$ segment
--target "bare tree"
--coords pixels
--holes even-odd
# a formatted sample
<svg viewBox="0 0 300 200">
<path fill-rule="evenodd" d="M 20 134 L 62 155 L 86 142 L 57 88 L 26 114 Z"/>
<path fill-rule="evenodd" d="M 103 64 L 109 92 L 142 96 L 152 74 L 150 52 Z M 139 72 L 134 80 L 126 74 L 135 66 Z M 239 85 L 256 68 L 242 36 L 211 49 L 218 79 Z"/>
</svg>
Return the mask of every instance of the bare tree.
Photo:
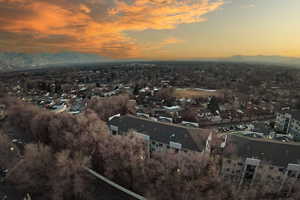
<svg viewBox="0 0 300 200">
<path fill-rule="evenodd" d="M 20 154 L 18 149 L 17 146 L 12 143 L 9 138 L 0 131 L 0 168 L 10 168 L 14 166 L 18 161 L 20 158 Z"/>
<path fill-rule="evenodd" d="M 144 176 L 141 170 L 143 169 L 143 165 L 148 155 L 146 151 L 147 146 L 145 144 L 141 139 L 136 137 L 132 135 L 126 136 L 114 136 L 108 135 L 105 139 L 99 142 L 97 147 L 97 151 L 94 156 L 98 170 L 114 180 L 115 180 L 120 184 L 127 187 L 132 189 L 136 187 L 141 187 L 136 185 L 137 183 L 141 183 L 140 181 L 144 180 L 142 177 Z M 138 176 L 137 174 L 141 175 L 140 180 L 137 180 Z"/>
<path fill-rule="evenodd" d="M 32 120 L 40 111 L 42 110 L 37 107 L 29 104 L 25 104 L 21 103 L 22 104 L 17 104 L 10 107 L 8 107 L 8 119 L 11 124 L 16 128 L 31 136 L 32 136 L 30 125 Z"/>
<path fill-rule="evenodd" d="M 176 100 L 175 96 L 174 98 L 175 88 L 165 88 L 161 89 L 157 94 L 158 96 L 159 97 L 164 100 L 167 105 L 171 105 L 174 100 Z"/>
<path fill-rule="evenodd" d="M 51 198 L 54 200 L 63 200 L 90 199 L 94 199 L 91 193 L 93 185 L 93 180 L 87 173 L 84 169 L 84 167 L 90 167 L 90 161 L 88 157 L 84 156 L 84 154 L 80 152 L 73 153 L 68 150 L 66 150 L 56 154 L 56 158 L 55 171 L 51 177 L 51 185 L 53 193 Z"/>
<path fill-rule="evenodd" d="M 125 95 L 121 95 L 117 96 L 113 96 L 108 98 L 105 98 L 93 97 L 88 104 L 88 108 L 95 111 L 98 115 L 103 121 L 107 121 L 110 116 L 117 114 L 126 114 L 132 111 L 131 105 L 128 103 L 129 99 L 129 96 Z"/>
<path fill-rule="evenodd" d="M 221 182 L 219 178 L 217 165 L 208 157 L 204 154 L 194 152 L 184 153 L 185 152 L 177 153 L 172 152 L 160 153 L 155 154 L 150 160 L 146 170 L 149 178 L 148 181 L 149 185 L 148 196 L 153 197 L 156 199 L 197 199 L 201 198 L 206 199 L 218 199 L 222 194 L 225 200 L 226 194 L 222 193 L 221 188 Z M 220 190 L 219 193 L 215 191 Z"/>
<path fill-rule="evenodd" d="M 30 129 L 32 133 L 33 137 L 36 142 L 41 142 L 48 145 L 51 143 L 50 135 L 51 135 L 49 127 L 49 122 L 51 121 L 55 114 L 50 112 L 40 112 L 31 120 L 30 125 Z"/>
<path fill-rule="evenodd" d="M 49 191 L 50 189 L 49 181 L 51 176 L 53 172 L 53 166 L 54 158 L 52 153 L 50 147 L 40 144 L 27 144 L 25 148 L 24 158 L 12 169 L 8 175 L 8 181 L 15 184 L 18 188 L 24 191 L 39 195 L 46 195 L 45 191 Z"/>
</svg>

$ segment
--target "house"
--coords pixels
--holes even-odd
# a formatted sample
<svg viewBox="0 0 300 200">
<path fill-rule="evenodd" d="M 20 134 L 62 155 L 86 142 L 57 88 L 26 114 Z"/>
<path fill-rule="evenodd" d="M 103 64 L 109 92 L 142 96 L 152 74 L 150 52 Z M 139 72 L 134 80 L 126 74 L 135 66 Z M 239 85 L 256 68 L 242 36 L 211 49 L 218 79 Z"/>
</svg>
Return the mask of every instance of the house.
<svg viewBox="0 0 300 200">
<path fill-rule="evenodd" d="M 292 136 L 295 141 L 300 141 L 300 111 L 289 111 L 291 112 L 277 113 L 275 127 L 276 125 L 276 128 L 284 133 L 285 133 Z"/>
<path fill-rule="evenodd" d="M 179 106 L 163 106 L 164 110 L 170 113 L 173 113 L 181 111 L 183 109 Z"/>
<path fill-rule="evenodd" d="M 184 126 L 186 126 L 198 128 L 199 126 L 199 124 L 197 123 L 185 121 L 183 121 L 180 123 Z"/>
<path fill-rule="evenodd" d="M 137 112 L 136 115 L 139 117 L 146 118 L 150 118 L 150 115 L 146 113 Z"/>
<path fill-rule="evenodd" d="M 171 123 L 173 123 L 173 118 L 166 117 L 162 116 L 159 116 L 158 120 L 162 122 Z"/>
<path fill-rule="evenodd" d="M 60 105 L 56 105 L 52 106 L 52 111 L 55 113 L 61 113 L 67 110 L 67 108 L 66 104 L 62 104 Z"/>
</svg>

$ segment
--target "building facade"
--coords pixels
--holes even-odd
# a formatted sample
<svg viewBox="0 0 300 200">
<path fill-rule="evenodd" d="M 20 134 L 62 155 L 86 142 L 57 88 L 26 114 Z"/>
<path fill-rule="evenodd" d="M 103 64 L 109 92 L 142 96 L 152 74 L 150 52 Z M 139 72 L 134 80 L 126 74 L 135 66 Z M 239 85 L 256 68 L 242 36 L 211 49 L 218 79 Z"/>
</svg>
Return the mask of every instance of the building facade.
<svg viewBox="0 0 300 200">
<path fill-rule="evenodd" d="M 300 146 L 281 143 L 269 142 L 263 140 L 251 139 L 244 137 L 229 136 L 221 144 L 220 148 L 224 149 L 227 147 L 226 143 L 234 143 L 237 148 L 235 157 L 223 157 L 222 162 L 221 173 L 224 179 L 236 184 L 238 186 L 250 186 L 261 181 L 277 186 L 278 191 L 283 190 L 290 192 L 293 185 L 300 180 L 300 166 L 297 162 L 300 154 Z M 172 148 L 176 151 L 187 151 L 210 152 L 210 145 L 212 138 L 211 134 L 200 139 L 191 136 L 190 130 L 186 128 L 139 118 L 131 116 L 124 116 L 111 119 L 108 123 L 108 125 L 112 135 L 122 135 L 126 134 L 130 131 L 143 139 L 148 146 L 149 151 L 149 155 L 153 152 L 162 152 Z M 201 147 L 199 143 L 203 144 Z"/>
<path fill-rule="evenodd" d="M 133 116 L 123 116 L 121 117 L 115 117 L 111 119 L 108 123 L 109 128 L 112 135 L 124 135 L 130 132 L 145 140 L 149 147 L 149 152 L 161 152 L 170 149 L 177 151 L 186 151 L 190 150 L 195 151 L 200 151 L 202 150 L 192 137 L 188 129 L 186 128 L 173 126 L 173 125 L 145 119 L 138 118 Z"/>
<path fill-rule="evenodd" d="M 300 111 L 292 111 L 294 112 L 282 113 L 278 113 L 276 117 L 276 128 L 284 133 L 288 134 L 289 135 L 296 141 L 300 141 Z"/>
<path fill-rule="evenodd" d="M 234 183 L 240 187 L 246 186 L 250 186 L 255 183 L 262 183 L 266 186 L 271 186 L 276 190 L 278 190 L 273 192 L 280 192 L 290 193 L 296 183 L 300 183 L 300 164 L 288 164 L 287 166 L 283 167 L 271 165 L 261 160 L 252 158 L 240 159 L 230 159 L 224 158 L 222 162 L 222 169 L 221 173 L 225 180 L 231 181 L 229 183 Z"/>
</svg>

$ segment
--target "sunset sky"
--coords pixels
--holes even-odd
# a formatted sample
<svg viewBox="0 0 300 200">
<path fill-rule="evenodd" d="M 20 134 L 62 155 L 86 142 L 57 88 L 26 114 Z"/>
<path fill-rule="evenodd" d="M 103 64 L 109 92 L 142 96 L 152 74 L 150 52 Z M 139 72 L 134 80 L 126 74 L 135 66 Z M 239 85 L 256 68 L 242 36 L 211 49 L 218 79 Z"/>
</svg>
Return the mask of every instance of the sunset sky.
<svg viewBox="0 0 300 200">
<path fill-rule="evenodd" d="M 111 58 L 169 59 L 210 58 L 217 58 L 238 55 L 275 55 L 300 57 L 300 0 L 0 0 L 0 52 L 25 52 L 30 53 L 72 51 L 94 53 Z"/>
</svg>

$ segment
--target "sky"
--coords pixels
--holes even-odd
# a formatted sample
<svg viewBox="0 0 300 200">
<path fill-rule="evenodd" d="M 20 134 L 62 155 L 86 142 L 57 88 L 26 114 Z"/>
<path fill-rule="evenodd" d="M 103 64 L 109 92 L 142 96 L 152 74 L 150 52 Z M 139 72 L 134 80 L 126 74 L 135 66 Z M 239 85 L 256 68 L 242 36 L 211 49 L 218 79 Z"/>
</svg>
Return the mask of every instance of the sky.
<svg viewBox="0 0 300 200">
<path fill-rule="evenodd" d="M 170 59 L 220 58 L 238 55 L 275 55 L 295 57 L 300 57 L 300 0 L 0 0 L 0 52 L 50 53 L 52 52 L 73 51 L 87 53 L 95 53 L 109 58 Z"/>
</svg>

